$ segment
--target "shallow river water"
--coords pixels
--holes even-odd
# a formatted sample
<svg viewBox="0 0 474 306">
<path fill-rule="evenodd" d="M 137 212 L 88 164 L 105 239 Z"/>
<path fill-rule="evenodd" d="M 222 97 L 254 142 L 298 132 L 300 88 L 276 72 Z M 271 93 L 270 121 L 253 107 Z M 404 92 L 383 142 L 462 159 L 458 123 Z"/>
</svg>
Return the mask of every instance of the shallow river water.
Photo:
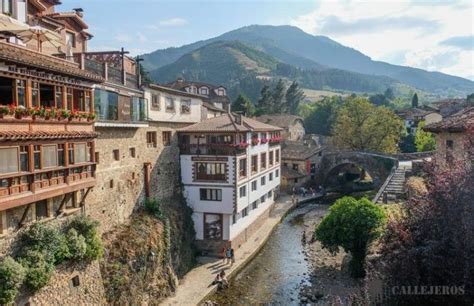
<svg viewBox="0 0 474 306">
<path fill-rule="evenodd" d="M 293 211 L 279 224 L 264 247 L 248 266 L 243 269 L 235 278 L 231 280 L 230 288 L 224 290 L 213 295 L 210 299 L 222 305 L 276 304 L 283 305 L 298 305 L 299 288 L 308 283 L 309 266 L 306 262 L 301 240 L 304 228 L 303 221 L 303 217 L 306 212 L 312 209 L 312 205 L 308 204 Z"/>
</svg>

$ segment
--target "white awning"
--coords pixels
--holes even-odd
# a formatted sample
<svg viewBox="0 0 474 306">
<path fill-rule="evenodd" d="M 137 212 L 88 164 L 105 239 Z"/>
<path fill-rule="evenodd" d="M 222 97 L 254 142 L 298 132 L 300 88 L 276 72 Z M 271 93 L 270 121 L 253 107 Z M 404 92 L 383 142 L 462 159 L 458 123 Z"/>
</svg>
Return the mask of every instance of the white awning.
<svg viewBox="0 0 474 306">
<path fill-rule="evenodd" d="M 29 25 L 28 25 L 17 20 L 4 14 L 0 14 L 0 32 L 3 33 L 9 33 L 16 34 L 20 32 L 28 30 L 30 28 Z"/>
</svg>

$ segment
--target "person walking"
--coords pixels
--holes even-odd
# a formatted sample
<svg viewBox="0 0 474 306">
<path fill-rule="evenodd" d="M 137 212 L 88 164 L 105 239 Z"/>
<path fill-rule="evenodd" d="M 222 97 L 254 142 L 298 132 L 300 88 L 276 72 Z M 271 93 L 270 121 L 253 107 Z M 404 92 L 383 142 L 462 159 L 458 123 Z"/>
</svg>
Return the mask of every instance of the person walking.
<svg viewBox="0 0 474 306">
<path fill-rule="evenodd" d="M 227 247 L 224 246 L 221 251 L 223 262 L 224 265 L 226 262 L 226 255 Z"/>
<path fill-rule="evenodd" d="M 234 250 L 232 247 L 230 250 L 231 262 L 231 267 L 235 262 L 235 257 Z"/>
<path fill-rule="evenodd" d="M 225 288 L 229 286 L 229 283 L 226 277 L 226 274 L 224 269 L 222 269 L 219 275 L 220 275 L 221 283 L 222 281 L 222 286 Z"/>
<path fill-rule="evenodd" d="M 231 262 L 231 248 L 229 247 L 227 247 L 226 252 L 226 264 L 232 263 Z"/>
</svg>

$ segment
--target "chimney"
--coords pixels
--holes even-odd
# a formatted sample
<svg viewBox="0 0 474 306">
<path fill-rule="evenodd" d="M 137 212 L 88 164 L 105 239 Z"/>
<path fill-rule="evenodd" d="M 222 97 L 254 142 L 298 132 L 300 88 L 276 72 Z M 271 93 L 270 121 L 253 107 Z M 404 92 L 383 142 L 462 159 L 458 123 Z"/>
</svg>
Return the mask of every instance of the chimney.
<svg viewBox="0 0 474 306">
<path fill-rule="evenodd" d="M 235 123 L 239 125 L 242 125 L 242 114 L 240 113 L 236 113 L 234 117 L 235 117 Z"/>
</svg>

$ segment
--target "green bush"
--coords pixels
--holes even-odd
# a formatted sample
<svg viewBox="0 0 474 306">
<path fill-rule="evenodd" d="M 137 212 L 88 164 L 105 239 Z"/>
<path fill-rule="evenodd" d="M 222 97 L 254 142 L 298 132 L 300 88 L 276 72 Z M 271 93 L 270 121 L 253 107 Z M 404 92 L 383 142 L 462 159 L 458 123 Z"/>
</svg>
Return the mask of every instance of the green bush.
<svg viewBox="0 0 474 306">
<path fill-rule="evenodd" d="M 83 235 L 79 235 L 77 231 L 73 228 L 71 228 L 67 233 L 66 239 L 69 252 L 70 258 L 73 259 L 79 260 L 84 258 L 86 254 L 87 250 L 87 245 L 86 240 Z"/>
<path fill-rule="evenodd" d="M 18 260 L 21 264 L 26 270 L 25 284 L 34 291 L 36 291 L 45 286 L 49 281 L 53 273 L 54 269 L 54 264 L 52 258 L 46 253 L 35 250 L 29 250 Z"/>
<path fill-rule="evenodd" d="M 0 304 L 7 304 L 12 302 L 17 294 L 20 287 L 25 277 L 25 269 L 11 257 L 7 256 L 0 263 Z"/>
<path fill-rule="evenodd" d="M 160 203 L 159 202 L 157 199 L 146 199 L 144 203 L 144 207 L 146 212 L 151 215 L 161 220 L 165 219 L 165 215 Z"/>
<path fill-rule="evenodd" d="M 54 264 L 59 264 L 68 258 L 69 254 L 66 241 L 63 234 L 58 230 L 50 226 L 48 226 L 42 223 L 34 223 L 24 232 L 20 238 L 23 246 L 19 256 L 22 257 L 24 253 L 31 250 L 40 252 L 41 253 L 46 253 L 48 259 L 52 258 Z"/>
<path fill-rule="evenodd" d="M 324 218 L 316 229 L 315 234 L 315 238 L 321 242 L 323 247 L 328 249 L 331 253 L 337 253 L 340 247 L 351 254 L 350 269 L 353 277 L 363 277 L 365 274 L 364 265 L 368 247 L 370 243 L 380 235 L 381 226 L 385 223 L 386 217 L 383 209 L 366 198 L 358 200 L 352 197 L 343 197 L 330 207 L 329 212 Z"/>
<path fill-rule="evenodd" d="M 104 248 L 101 240 L 97 231 L 97 229 L 99 222 L 95 221 L 88 217 L 84 216 L 79 216 L 72 221 L 69 228 L 75 229 L 79 235 L 84 237 L 87 247 L 86 252 L 83 258 L 90 260 L 95 260 L 100 258 L 103 256 Z"/>
</svg>

